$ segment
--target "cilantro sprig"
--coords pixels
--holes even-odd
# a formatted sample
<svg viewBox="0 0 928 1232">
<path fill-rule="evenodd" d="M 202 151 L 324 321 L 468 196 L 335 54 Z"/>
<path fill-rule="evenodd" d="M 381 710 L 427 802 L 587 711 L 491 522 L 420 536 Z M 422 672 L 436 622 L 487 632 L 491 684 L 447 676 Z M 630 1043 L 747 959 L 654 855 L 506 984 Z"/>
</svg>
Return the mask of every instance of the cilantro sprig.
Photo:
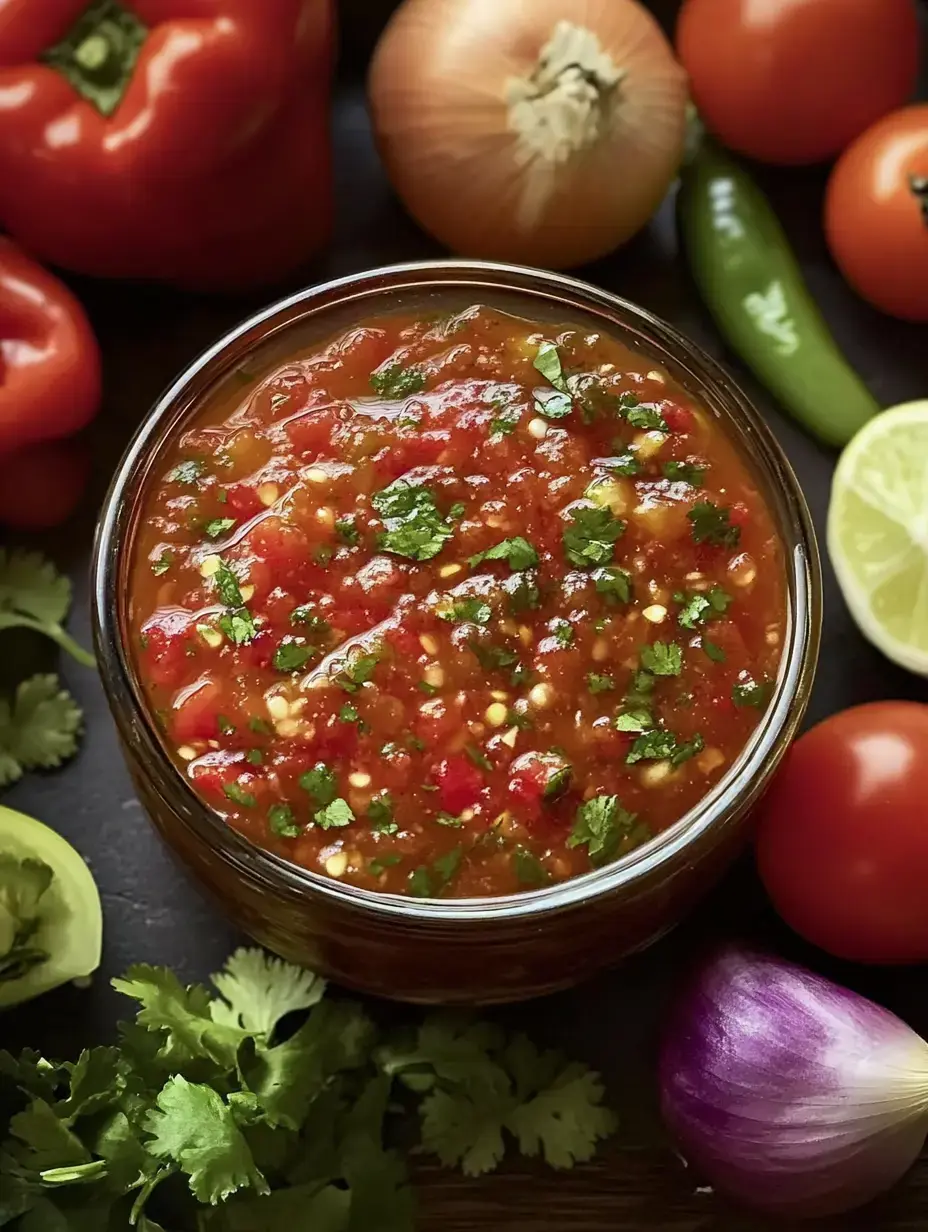
<svg viewBox="0 0 928 1232">
<path fill-rule="evenodd" d="M 616 542 L 625 531 L 625 522 L 617 518 L 608 506 L 597 507 L 580 505 L 569 510 L 570 522 L 564 529 L 563 540 L 565 554 L 569 562 L 581 568 L 607 565 L 612 561 Z"/>
<path fill-rule="evenodd" d="M 699 626 L 725 614 L 732 602 L 732 597 L 720 587 L 712 586 L 708 591 L 688 593 L 683 591 L 674 593 L 673 600 L 681 606 L 677 616 L 678 623 L 684 628 L 694 630 Z"/>
<path fill-rule="evenodd" d="M 440 552 L 444 544 L 453 534 L 451 510 L 446 518 L 439 510 L 434 493 L 425 486 L 411 484 L 402 479 L 398 479 L 371 497 L 371 504 L 386 528 L 377 541 L 381 549 L 390 553 L 419 561 L 431 559 Z"/>
<path fill-rule="evenodd" d="M 469 566 L 474 567 L 486 561 L 505 561 L 513 571 L 523 571 L 536 567 L 539 562 L 537 551 L 530 542 L 522 536 L 505 539 L 491 548 L 469 558 Z"/>
<path fill-rule="evenodd" d="M 578 808 L 573 826 L 566 845 L 571 848 L 585 846 L 592 864 L 597 867 L 612 861 L 624 840 L 631 838 L 635 832 L 637 816 L 624 808 L 616 796 L 600 795 L 585 802 Z"/>
<path fill-rule="evenodd" d="M 700 501 L 686 514 L 691 524 L 692 537 L 695 543 L 732 548 L 740 542 L 740 527 L 730 522 L 730 509 L 718 506 L 710 501 Z"/>
<path fill-rule="evenodd" d="M 227 610 L 220 617 L 218 623 L 221 630 L 235 645 L 245 645 L 252 641 L 257 634 L 257 627 L 253 618 L 245 603 L 237 576 L 225 560 L 221 560 L 213 577 L 214 583 L 220 600 Z"/>
<path fill-rule="evenodd" d="M 48 637 L 83 666 L 94 667 L 96 660 L 65 631 L 64 624 L 71 606 L 71 585 L 69 579 L 58 572 L 54 565 L 39 553 L 15 550 L 10 551 L 0 548 L 0 631 L 15 628 L 27 628 Z"/>
</svg>

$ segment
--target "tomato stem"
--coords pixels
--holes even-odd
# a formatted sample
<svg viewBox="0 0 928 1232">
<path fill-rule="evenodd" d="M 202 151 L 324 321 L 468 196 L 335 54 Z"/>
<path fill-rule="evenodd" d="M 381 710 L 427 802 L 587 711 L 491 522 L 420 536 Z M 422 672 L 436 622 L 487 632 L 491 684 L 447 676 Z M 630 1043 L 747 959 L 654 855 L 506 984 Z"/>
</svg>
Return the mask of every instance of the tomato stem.
<svg viewBox="0 0 928 1232">
<path fill-rule="evenodd" d="M 41 59 L 64 76 L 82 98 L 89 102 L 103 115 L 108 117 L 116 111 L 131 80 L 139 52 L 148 34 L 148 28 L 135 15 L 114 0 L 94 0 L 59 43 L 50 48 Z"/>
</svg>

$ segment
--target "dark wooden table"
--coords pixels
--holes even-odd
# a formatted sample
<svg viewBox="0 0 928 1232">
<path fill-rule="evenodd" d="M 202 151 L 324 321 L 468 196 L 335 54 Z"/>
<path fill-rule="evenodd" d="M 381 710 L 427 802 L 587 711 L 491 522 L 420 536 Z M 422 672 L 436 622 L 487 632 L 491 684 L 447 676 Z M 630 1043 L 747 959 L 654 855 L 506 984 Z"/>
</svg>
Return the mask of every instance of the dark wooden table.
<svg viewBox="0 0 928 1232">
<path fill-rule="evenodd" d="M 559 1175 L 510 1165 L 480 1183 L 424 1166 L 420 1173 L 422 1229 L 465 1232 L 505 1227 L 522 1232 L 592 1232 L 604 1228 L 646 1232 L 762 1232 L 765 1221 L 733 1210 L 697 1185 L 662 1139 L 655 1107 L 652 1054 L 663 1005 L 692 949 L 716 934 L 758 937 L 883 1001 L 928 1036 L 928 984 L 925 970 L 869 971 L 840 966 L 806 950 L 772 918 L 746 859 L 683 929 L 634 961 L 570 993 L 501 1013 L 602 1069 L 622 1123 L 620 1132 L 596 1164 Z M 60 773 L 29 776 L 2 799 L 58 828 L 88 858 L 102 891 L 105 915 L 104 965 L 90 992 L 64 989 L 4 1016 L 1 1042 L 12 1049 L 27 1045 L 71 1057 L 81 1046 L 108 1041 L 126 1007 L 106 982 L 134 961 L 170 965 L 191 981 L 215 971 L 240 938 L 175 868 L 149 828 L 124 770 L 99 683 L 93 674 L 65 663 L 62 674 L 87 713 L 87 734 L 78 758 Z M 267 299 L 197 299 L 159 290 L 78 283 L 104 347 L 107 403 L 94 435 L 97 479 L 95 498 L 77 524 L 41 543 L 69 571 L 75 582 L 74 632 L 89 645 L 87 571 L 95 510 L 118 455 L 157 394 L 203 347 Z M 801 258 L 809 283 L 846 352 L 883 405 L 928 395 L 928 330 L 882 318 L 850 294 L 830 262 L 819 230 L 823 171 L 760 173 Z M 678 261 L 672 201 L 668 200 L 645 235 L 580 275 L 637 302 L 676 325 L 728 365 L 766 413 L 798 473 L 821 533 L 835 456 L 804 437 L 725 352 Z M 348 70 L 336 96 L 338 232 L 327 256 L 296 285 L 399 260 L 440 255 L 397 207 L 374 154 L 361 87 Z M 928 684 L 893 667 L 860 637 L 846 610 L 826 561 L 826 625 L 810 722 L 855 703 L 880 698 L 928 699 Z M 818 1225 L 836 1232 L 922 1232 L 928 1224 L 928 1163 L 926 1158 L 899 1188 L 863 1213 Z M 347 43 L 356 57 L 369 47 L 388 0 L 348 0 Z M 669 0 L 652 5 L 667 20 L 676 5 Z"/>
</svg>

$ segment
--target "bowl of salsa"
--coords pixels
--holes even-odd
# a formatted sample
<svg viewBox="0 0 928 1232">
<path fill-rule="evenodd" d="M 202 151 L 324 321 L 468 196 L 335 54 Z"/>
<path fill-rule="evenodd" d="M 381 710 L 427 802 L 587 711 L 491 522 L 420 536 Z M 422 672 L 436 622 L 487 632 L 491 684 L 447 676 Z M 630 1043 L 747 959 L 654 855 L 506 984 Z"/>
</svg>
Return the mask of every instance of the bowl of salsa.
<svg viewBox="0 0 928 1232">
<path fill-rule="evenodd" d="M 394 266 L 308 289 L 246 321 L 197 360 L 162 397 L 136 435 L 115 477 L 99 527 L 95 558 L 95 627 L 103 680 L 133 778 L 152 821 L 183 863 L 257 941 L 357 988 L 403 999 L 465 1002 L 512 1000 L 565 986 L 649 943 L 672 926 L 725 869 L 744 841 L 748 816 L 802 719 L 818 651 L 821 585 L 814 536 L 799 485 L 763 419 L 712 360 L 651 314 L 594 287 L 559 275 L 470 261 Z"/>
</svg>

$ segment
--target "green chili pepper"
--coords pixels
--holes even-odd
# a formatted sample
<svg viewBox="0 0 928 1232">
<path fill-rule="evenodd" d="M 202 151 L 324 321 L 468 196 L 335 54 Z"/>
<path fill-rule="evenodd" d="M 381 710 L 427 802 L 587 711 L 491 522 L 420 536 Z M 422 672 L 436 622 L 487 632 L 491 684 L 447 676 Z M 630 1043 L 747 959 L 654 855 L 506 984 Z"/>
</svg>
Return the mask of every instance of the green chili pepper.
<svg viewBox="0 0 928 1232">
<path fill-rule="evenodd" d="M 747 172 L 709 140 L 703 140 L 684 172 L 678 204 L 678 223 L 691 273 L 705 303 L 728 344 L 797 421 L 828 445 L 842 446 L 881 408 L 841 353 L 810 293 L 784 232 L 768 201 Z"/>
</svg>

